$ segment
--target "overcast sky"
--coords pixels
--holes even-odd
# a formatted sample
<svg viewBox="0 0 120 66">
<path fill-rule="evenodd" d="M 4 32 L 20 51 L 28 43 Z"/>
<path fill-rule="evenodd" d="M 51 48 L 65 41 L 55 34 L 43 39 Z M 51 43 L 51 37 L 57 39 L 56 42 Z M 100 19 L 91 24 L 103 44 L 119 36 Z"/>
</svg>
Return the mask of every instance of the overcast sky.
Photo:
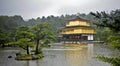
<svg viewBox="0 0 120 66">
<path fill-rule="evenodd" d="M 58 16 L 62 14 L 75 14 L 79 12 L 82 13 L 88 13 L 92 11 L 92 12 L 101 11 L 106 11 L 108 12 L 112 10 L 119 9 L 120 9 L 120 0 L 0 0 L 0 15 L 7 15 L 11 16 L 16 15 L 20 15 L 25 19 L 34 18 L 38 17 L 47 16 L 51 15 Z"/>
</svg>

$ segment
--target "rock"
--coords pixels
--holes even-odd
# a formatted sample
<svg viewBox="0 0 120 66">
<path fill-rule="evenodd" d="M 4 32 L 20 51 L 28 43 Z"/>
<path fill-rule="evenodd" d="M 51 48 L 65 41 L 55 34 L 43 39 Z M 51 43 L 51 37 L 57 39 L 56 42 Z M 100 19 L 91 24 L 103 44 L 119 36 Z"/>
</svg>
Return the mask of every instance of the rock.
<svg viewBox="0 0 120 66">
<path fill-rule="evenodd" d="M 19 56 L 20 54 L 21 53 L 16 53 L 16 56 Z"/>
<path fill-rule="evenodd" d="M 12 58 L 12 56 L 8 56 L 8 58 Z"/>
</svg>

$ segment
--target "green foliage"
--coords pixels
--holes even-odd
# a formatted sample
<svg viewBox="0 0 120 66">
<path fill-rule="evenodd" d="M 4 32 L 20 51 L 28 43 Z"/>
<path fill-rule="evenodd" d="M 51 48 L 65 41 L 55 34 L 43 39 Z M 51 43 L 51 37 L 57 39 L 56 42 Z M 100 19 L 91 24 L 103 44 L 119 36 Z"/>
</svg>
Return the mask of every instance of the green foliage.
<svg viewBox="0 0 120 66">
<path fill-rule="evenodd" d="M 19 26 L 24 25 L 23 23 L 25 23 L 22 17 L 17 15 L 13 16 L 0 16 L 0 28 L 6 31 L 13 29 Z"/>
<path fill-rule="evenodd" d="M 118 33 L 114 33 L 113 35 L 109 35 L 107 38 L 107 44 L 108 44 L 115 49 L 119 50 L 120 52 L 120 34 Z M 109 63 L 113 66 L 120 66 L 120 57 L 118 53 L 118 57 L 112 58 L 112 57 L 98 56 L 97 58 L 105 62 Z"/>
<path fill-rule="evenodd" d="M 113 66 L 120 66 L 120 56 L 115 58 L 113 58 L 102 56 L 97 56 L 98 59 L 111 64 Z"/>
<path fill-rule="evenodd" d="M 39 17 L 36 19 L 33 18 L 28 20 L 28 21 L 23 20 L 23 18 L 21 16 L 17 15 L 13 16 L 0 16 L 0 28 L 4 30 L 9 33 L 12 31 L 15 31 L 13 30 L 21 26 L 28 26 L 32 27 L 33 25 L 46 22 L 50 24 L 52 26 L 48 29 L 54 33 L 54 35 L 59 36 L 59 32 L 60 34 L 59 30 L 60 32 L 59 28 L 61 27 L 64 27 L 67 19 L 70 18 L 74 17 L 76 15 L 68 15 L 54 16 L 53 15 L 46 17 L 43 16 L 42 18 Z M 87 19 L 91 20 L 94 18 L 90 18 L 94 16 L 84 15 L 86 14 L 81 14 L 82 17 L 86 17 Z M 17 39 L 10 37 L 12 38 L 9 38 L 10 41 L 14 41 Z M 8 36 L 15 36 L 11 34 L 11 35 Z M 12 32 L 13 34 L 16 32 Z"/>
<path fill-rule="evenodd" d="M 40 52 L 38 51 L 40 47 L 41 50 L 41 44 L 39 47 L 39 44 L 46 43 L 50 43 L 50 41 L 52 41 L 55 37 L 53 33 L 49 30 L 50 28 L 50 24 L 46 22 L 38 24 L 37 24 L 33 26 L 32 31 L 35 35 L 36 47 L 35 55 L 36 54 L 37 54 Z"/>
<path fill-rule="evenodd" d="M 110 46 L 112 46 L 114 48 L 119 50 L 120 52 L 120 32 L 116 33 L 114 33 L 114 35 L 109 36 L 108 39 Z"/>
<path fill-rule="evenodd" d="M 35 36 L 30 30 L 28 27 L 19 27 L 16 32 L 16 37 L 19 38 L 28 38 L 33 39 Z"/>
<path fill-rule="evenodd" d="M 16 41 L 16 29 L 12 29 L 8 31 L 8 35 L 9 41 L 10 42 Z"/>
<path fill-rule="evenodd" d="M 106 41 L 108 41 L 107 38 L 111 35 L 113 35 L 113 32 L 108 28 L 104 28 L 100 29 L 102 28 L 97 28 L 97 32 L 96 30 L 97 34 L 95 36 L 95 40 L 102 41 L 108 42 Z"/>
<path fill-rule="evenodd" d="M 27 46 L 31 46 L 32 47 L 33 46 L 33 42 L 31 42 L 31 39 L 25 38 L 21 38 L 23 39 L 19 39 L 19 40 L 15 42 L 11 42 L 10 44 L 14 44 L 19 46 L 25 49 L 26 49 Z"/>
<path fill-rule="evenodd" d="M 14 58 L 17 60 L 34 60 L 39 59 L 45 56 L 41 55 L 43 54 L 39 54 L 35 55 L 27 55 L 21 56 Z"/>
<path fill-rule="evenodd" d="M 99 22 L 94 23 L 99 27 L 107 27 L 116 32 L 120 31 L 120 27 L 119 29 L 120 25 L 120 9 L 116 9 L 118 10 L 112 11 L 111 10 L 110 14 L 105 12 L 105 11 L 98 13 L 100 12 L 94 13 L 91 12 L 91 14 L 95 16 L 98 21 Z"/>
<path fill-rule="evenodd" d="M 90 13 L 96 17 L 97 20 L 98 18 L 98 22 L 95 23 L 95 25 L 97 25 L 99 27 L 104 27 L 102 28 L 106 27 L 110 29 L 112 31 L 108 31 L 107 34 L 106 32 L 102 34 L 106 34 L 108 36 L 106 36 L 107 40 L 107 43 L 114 48 L 119 50 L 120 52 L 120 27 L 119 29 L 120 25 L 120 9 L 113 11 L 110 12 L 110 14 L 105 12 L 102 12 L 98 13 L 100 12 L 94 13 Z M 120 66 L 120 56 L 119 56 L 115 58 L 108 57 L 102 56 L 100 56 L 96 57 L 105 62 L 107 62 L 114 66 Z"/>
<path fill-rule="evenodd" d="M 28 27 L 19 27 L 16 32 L 16 36 L 15 36 L 17 39 L 17 41 L 9 43 L 12 44 L 13 44 L 17 45 L 22 48 L 26 50 L 28 55 L 29 53 L 29 47 L 33 45 L 33 41 L 31 40 L 33 40 L 35 35 L 31 32 L 30 32 Z"/>
<path fill-rule="evenodd" d="M 6 34 L 3 30 L 0 29 L 0 46 L 4 47 L 6 45 L 4 44 L 8 42 L 8 38 Z"/>
</svg>

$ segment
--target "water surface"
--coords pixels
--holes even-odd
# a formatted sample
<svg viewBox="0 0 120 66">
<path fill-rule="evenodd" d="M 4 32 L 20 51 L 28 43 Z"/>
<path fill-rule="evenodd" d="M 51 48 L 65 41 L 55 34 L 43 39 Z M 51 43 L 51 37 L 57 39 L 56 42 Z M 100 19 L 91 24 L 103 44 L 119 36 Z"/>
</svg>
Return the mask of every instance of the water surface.
<svg viewBox="0 0 120 66">
<path fill-rule="evenodd" d="M 41 59 L 37 60 L 27 61 L 20 61 L 14 60 L 15 54 L 15 53 L 19 51 L 20 50 L 14 50 L 8 49 L 10 50 L 6 49 L 8 50 L 4 49 L 0 49 L 0 66 L 110 66 L 109 64 L 98 60 L 99 59 L 94 58 L 98 55 L 101 55 L 110 56 L 114 57 L 118 55 L 118 51 L 116 51 L 105 45 L 99 44 L 87 44 L 83 45 L 69 44 L 51 44 L 53 45 L 49 48 L 43 48 L 43 53 L 45 57 Z M 8 58 L 9 55 L 13 56 L 11 57 L 13 58 Z"/>
</svg>

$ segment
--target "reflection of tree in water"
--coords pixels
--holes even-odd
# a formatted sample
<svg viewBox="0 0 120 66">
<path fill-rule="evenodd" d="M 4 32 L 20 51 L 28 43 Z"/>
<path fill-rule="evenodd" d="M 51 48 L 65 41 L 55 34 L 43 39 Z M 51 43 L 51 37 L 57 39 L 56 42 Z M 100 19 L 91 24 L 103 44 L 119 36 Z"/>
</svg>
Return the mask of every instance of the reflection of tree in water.
<svg viewBox="0 0 120 66">
<path fill-rule="evenodd" d="M 68 64 L 68 66 L 88 66 L 88 63 L 90 58 L 88 57 L 91 56 L 92 53 L 93 51 L 92 49 L 93 49 L 93 45 L 77 45 L 72 47 L 72 46 L 67 46 L 69 49 L 73 49 L 73 48 L 76 49 L 76 50 L 67 50 L 65 51 L 65 55 L 66 55 L 66 60 Z M 81 49 L 80 48 L 81 48 Z M 77 50 L 78 49 L 78 50 Z"/>
</svg>

